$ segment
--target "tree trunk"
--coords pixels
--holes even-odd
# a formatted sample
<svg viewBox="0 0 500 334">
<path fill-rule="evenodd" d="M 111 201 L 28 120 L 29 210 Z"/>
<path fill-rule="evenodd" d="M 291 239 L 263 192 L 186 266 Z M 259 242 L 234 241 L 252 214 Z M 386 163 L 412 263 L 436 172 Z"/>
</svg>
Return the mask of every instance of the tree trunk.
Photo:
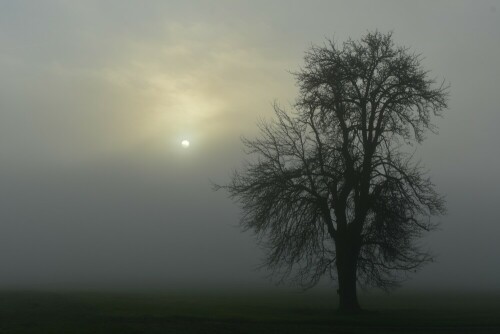
<svg viewBox="0 0 500 334">
<path fill-rule="evenodd" d="M 357 264 L 358 254 L 357 247 L 353 247 L 353 245 L 346 241 L 342 242 L 339 242 L 337 246 L 337 261 L 336 265 L 337 269 L 338 278 L 339 310 L 340 313 L 351 314 L 359 313 L 361 310 L 357 296 Z"/>
</svg>

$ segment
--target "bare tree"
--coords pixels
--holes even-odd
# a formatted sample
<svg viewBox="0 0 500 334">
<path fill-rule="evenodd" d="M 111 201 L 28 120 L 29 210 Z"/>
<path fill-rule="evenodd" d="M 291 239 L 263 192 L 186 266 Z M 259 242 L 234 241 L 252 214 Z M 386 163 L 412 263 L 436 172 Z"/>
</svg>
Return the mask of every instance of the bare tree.
<svg viewBox="0 0 500 334">
<path fill-rule="evenodd" d="M 338 280 L 339 311 L 356 313 L 360 308 L 357 298 L 357 284 L 370 285 L 387 289 L 397 285 L 407 274 L 431 259 L 430 255 L 418 247 L 417 240 L 425 232 L 436 228 L 431 216 L 444 213 L 444 202 L 419 164 L 413 163 L 411 145 L 422 142 L 426 130 L 436 132 L 430 118 L 447 108 L 447 87 L 436 83 L 421 66 L 421 57 L 407 48 L 394 46 L 391 33 L 374 32 L 366 35 L 359 41 L 348 40 L 340 46 L 331 41 L 322 46 L 314 46 L 305 54 L 305 67 L 295 74 L 300 91 L 293 113 L 288 113 L 278 105 L 274 104 L 275 118 L 272 122 L 259 122 L 260 136 L 255 139 L 242 139 L 249 154 L 256 154 L 256 159 L 234 174 L 230 183 L 224 187 L 243 207 L 242 227 L 255 232 L 268 250 L 266 264 L 283 278 L 291 277 L 304 287 L 314 286 L 325 274 Z"/>
</svg>

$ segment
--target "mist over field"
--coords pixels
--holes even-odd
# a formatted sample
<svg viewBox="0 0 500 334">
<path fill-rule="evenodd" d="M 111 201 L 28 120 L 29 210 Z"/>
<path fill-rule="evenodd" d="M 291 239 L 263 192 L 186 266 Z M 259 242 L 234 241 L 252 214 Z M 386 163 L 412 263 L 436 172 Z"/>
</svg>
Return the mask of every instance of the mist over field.
<svg viewBox="0 0 500 334">
<path fill-rule="evenodd" d="M 437 2 L 379 1 L 338 2 L 326 1 L 143 1 L 110 1 L 0 1 L 0 269 L 0 289 L 175 288 L 257 288 L 274 286 L 266 270 L 257 270 L 264 255 L 250 232 L 243 233 L 238 224 L 241 212 L 223 191 L 213 192 L 212 181 L 223 185 L 245 158 L 239 137 L 256 135 L 258 118 L 271 118 L 274 99 L 289 109 L 298 92 L 292 72 L 303 66 L 304 51 L 330 37 L 340 43 L 349 38 L 357 39 L 370 30 L 393 31 L 394 41 L 424 55 L 423 65 L 440 81 L 451 82 L 449 107 L 442 119 L 435 119 L 440 132 L 436 135 L 429 133 L 422 146 L 416 147 L 415 155 L 426 167 L 439 192 L 446 197 L 448 213 L 439 218 L 441 228 L 421 241 L 437 258 L 403 284 L 408 289 L 500 290 L 500 226 L 499 222 L 500 164 L 500 114 L 497 102 L 500 82 L 500 3 L 495 1 L 441 1 Z M 183 139 L 190 140 L 189 149 L 180 146 Z"/>
</svg>

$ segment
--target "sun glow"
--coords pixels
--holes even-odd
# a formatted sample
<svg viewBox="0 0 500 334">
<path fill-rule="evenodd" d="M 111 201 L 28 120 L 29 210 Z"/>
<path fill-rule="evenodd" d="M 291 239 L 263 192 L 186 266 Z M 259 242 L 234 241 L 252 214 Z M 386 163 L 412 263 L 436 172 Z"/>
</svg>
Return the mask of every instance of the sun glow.
<svg viewBox="0 0 500 334">
<path fill-rule="evenodd" d="M 188 148 L 190 146 L 190 142 L 186 139 L 185 139 L 181 141 L 181 144 L 183 148 Z"/>
</svg>

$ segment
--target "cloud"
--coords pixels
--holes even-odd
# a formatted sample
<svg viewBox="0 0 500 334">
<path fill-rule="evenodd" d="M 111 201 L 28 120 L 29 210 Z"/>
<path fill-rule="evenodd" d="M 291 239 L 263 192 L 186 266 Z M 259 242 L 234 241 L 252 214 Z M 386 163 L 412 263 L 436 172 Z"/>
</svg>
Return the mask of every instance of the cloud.
<svg viewBox="0 0 500 334">
<path fill-rule="evenodd" d="M 238 135 L 261 114 L 271 111 L 269 106 L 273 98 L 287 96 L 292 85 L 291 76 L 286 72 L 287 60 L 284 55 L 264 54 L 239 34 L 222 25 L 167 23 L 155 39 L 118 39 L 117 46 L 99 51 L 94 64 L 90 58 L 83 63 L 77 59 L 66 58 L 33 65 L 27 71 L 21 61 L 10 71 L 16 73 L 17 86 L 3 92 L 8 108 L 3 111 L 4 125 L 8 129 L 3 132 L 5 152 L 25 151 L 24 157 L 46 156 L 48 160 L 83 160 L 133 150 L 138 146 L 142 149 L 163 150 L 166 142 L 176 142 L 182 137 L 188 136 L 206 146 L 219 137 L 226 135 Z M 96 55 L 98 51 L 81 48 L 81 52 Z M 20 134 L 30 133 L 21 143 Z M 85 46 L 102 44 L 86 41 Z M 14 143 L 15 147 L 5 147 L 6 143 Z M 113 41 L 115 36 L 105 36 Z M 30 124 L 22 117 L 31 119 Z"/>
</svg>

